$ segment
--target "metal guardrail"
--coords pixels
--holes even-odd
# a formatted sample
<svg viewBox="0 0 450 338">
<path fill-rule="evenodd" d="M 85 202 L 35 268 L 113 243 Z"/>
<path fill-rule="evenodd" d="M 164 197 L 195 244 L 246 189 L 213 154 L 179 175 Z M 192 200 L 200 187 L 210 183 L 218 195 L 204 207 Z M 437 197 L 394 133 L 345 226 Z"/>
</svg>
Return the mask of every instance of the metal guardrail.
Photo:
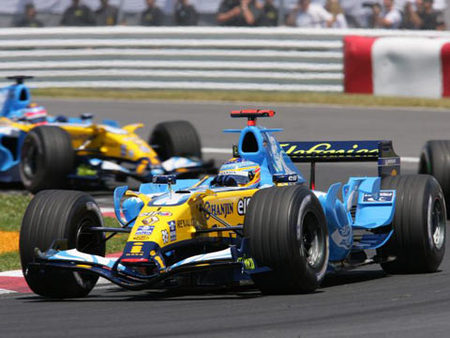
<svg viewBox="0 0 450 338">
<path fill-rule="evenodd" d="M 19 74 L 33 75 L 38 78 L 31 83 L 32 87 L 65 87 L 146 88 L 195 89 L 310 91 L 343 92 L 343 71 L 342 38 L 347 35 L 394 36 L 426 36 L 450 38 L 450 33 L 432 32 L 375 31 L 371 30 L 302 29 L 281 27 L 271 28 L 176 27 L 124 27 L 58 28 L 30 28 L 0 29 L 0 77 Z"/>
</svg>

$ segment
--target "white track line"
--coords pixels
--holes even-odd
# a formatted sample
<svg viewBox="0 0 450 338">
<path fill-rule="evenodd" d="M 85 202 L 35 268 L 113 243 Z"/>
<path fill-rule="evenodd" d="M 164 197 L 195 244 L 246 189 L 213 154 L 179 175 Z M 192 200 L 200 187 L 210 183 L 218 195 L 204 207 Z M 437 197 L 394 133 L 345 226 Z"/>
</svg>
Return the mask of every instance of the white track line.
<svg viewBox="0 0 450 338">
<path fill-rule="evenodd" d="M 407 163 L 418 163 L 420 162 L 420 158 L 416 157 L 401 157 L 401 161 Z"/>
<path fill-rule="evenodd" d="M 212 154 L 231 154 L 232 152 L 232 150 L 231 149 L 223 148 L 212 148 L 206 147 L 201 149 L 203 153 Z M 421 160 L 417 157 L 401 157 L 401 161 L 405 163 L 419 163 L 419 160 Z"/>
<path fill-rule="evenodd" d="M 10 270 L 12 271 L 8 271 L 0 272 L 0 277 L 23 277 L 23 275 L 22 270 Z"/>
<path fill-rule="evenodd" d="M 99 208 L 101 209 L 102 214 L 109 213 L 114 213 L 115 211 L 116 210 L 112 207 L 103 207 Z"/>
<path fill-rule="evenodd" d="M 230 148 L 211 148 L 205 147 L 207 148 L 202 148 L 202 152 L 204 153 L 215 154 L 232 154 L 232 149 Z"/>
</svg>

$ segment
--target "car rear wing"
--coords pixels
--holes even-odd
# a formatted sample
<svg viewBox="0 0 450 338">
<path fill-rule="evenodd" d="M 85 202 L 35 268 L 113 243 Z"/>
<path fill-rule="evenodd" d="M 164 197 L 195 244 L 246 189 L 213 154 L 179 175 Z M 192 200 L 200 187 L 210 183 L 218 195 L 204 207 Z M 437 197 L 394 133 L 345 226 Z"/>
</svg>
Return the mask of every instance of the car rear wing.
<svg viewBox="0 0 450 338">
<path fill-rule="evenodd" d="M 378 162 L 378 173 L 380 177 L 400 175 L 400 158 L 395 152 L 392 145 L 392 141 L 386 140 L 364 140 L 362 141 L 330 141 L 308 142 L 280 142 L 281 147 L 293 162 L 302 163 L 311 163 L 311 188 L 314 188 L 315 172 L 315 163 L 322 162 Z"/>
</svg>

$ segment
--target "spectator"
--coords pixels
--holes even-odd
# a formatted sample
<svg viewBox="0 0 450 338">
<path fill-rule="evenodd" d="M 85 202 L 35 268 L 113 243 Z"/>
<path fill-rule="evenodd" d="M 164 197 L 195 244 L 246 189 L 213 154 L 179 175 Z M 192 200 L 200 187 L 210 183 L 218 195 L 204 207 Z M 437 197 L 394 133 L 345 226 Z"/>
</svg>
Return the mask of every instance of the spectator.
<svg viewBox="0 0 450 338">
<path fill-rule="evenodd" d="M 278 9 L 274 6 L 273 1 L 274 0 L 265 0 L 263 4 L 260 7 L 261 12 L 258 20 L 257 23 L 258 26 L 277 26 L 278 24 Z"/>
<path fill-rule="evenodd" d="M 378 28 L 395 29 L 399 28 L 402 20 L 401 13 L 395 8 L 394 4 L 394 0 L 383 0 L 384 9 L 382 11 L 381 7 L 377 4 L 373 5 L 372 10 L 372 28 Z"/>
<path fill-rule="evenodd" d="M 22 18 L 16 22 L 16 26 L 19 27 L 43 27 L 43 23 L 36 18 L 36 10 L 33 4 L 29 3 L 25 5 L 25 9 L 24 14 Z"/>
<path fill-rule="evenodd" d="M 222 25 L 227 26 L 254 26 L 257 22 L 261 13 L 257 5 L 255 0 L 224 0 L 220 3 L 218 14 L 216 18 L 218 22 Z"/>
<path fill-rule="evenodd" d="M 193 6 L 189 4 L 189 0 L 178 0 L 175 6 L 175 11 L 174 16 L 176 25 L 185 26 L 190 26 L 197 25 L 198 23 L 198 14 L 196 10 Z"/>
<path fill-rule="evenodd" d="M 423 0 L 423 9 L 418 12 L 421 22 L 420 29 L 427 30 L 445 30 L 445 22 L 442 13 L 433 9 L 433 0 Z"/>
<path fill-rule="evenodd" d="M 109 0 L 100 0 L 101 4 L 100 8 L 95 12 L 96 16 L 96 22 L 98 26 L 112 26 L 117 24 L 118 12 L 118 11 L 117 7 L 110 5 L 109 4 Z"/>
<path fill-rule="evenodd" d="M 339 0 L 327 0 L 325 7 L 326 10 L 333 15 L 333 20 L 332 27 L 335 28 L 346 28 L 348 27 L 346 19 L 344 15 L 344 13 L 340 4 Z"/>
<path fill-rule="evenodd" d="M 80 0 L 72 0 L 72 5 L 66 9 L 64 13 L 63 12 L 63 17 L 61 21 L 61 25 L 68 26 L 95 26 L 95 19 L 93 14 L 89 7 L 80 4 Z"/>
<path fill-rule="evenodd" d="M 163 20 L 164 16 L 162 10 L 161 12 L 160 8 L 155 5 L 155 0 L 146 0 L 147 5 L 147 9 L 141 14 L 141 19 L 140 21 L 141 25 L 146 26 L 160 26 L 163 24 Z"/>
<path fill-rule="evenodd" d="M 406 2 L 403 13 L 403 18 L 401 26 L 402 29 L 420 29 L 422 22 L 418 14 L 422 9 L 423 7 L 423 1 L 421 0 L 416 0 L 416 4 L 414 7 L 414 4 L 410 2 Z"/>
<path fill-rule="evenodd" d="M 317 4 L 311 4 L 311 0 L 299 0 L 298 5 L 288 16 L 287 20 L 287 24 L 291 26 L 317 28 L 330 27 L 334 24 L 334 19 L 333 15 L 325 10 L 321 5 Z"/>
</svg>

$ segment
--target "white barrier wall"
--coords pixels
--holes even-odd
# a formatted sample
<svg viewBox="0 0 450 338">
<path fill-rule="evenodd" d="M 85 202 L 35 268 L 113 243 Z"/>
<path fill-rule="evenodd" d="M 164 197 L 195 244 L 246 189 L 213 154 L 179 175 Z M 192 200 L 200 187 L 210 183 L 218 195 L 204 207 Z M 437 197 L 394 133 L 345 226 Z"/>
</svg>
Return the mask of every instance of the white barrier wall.
<svg viewBox="0 0 450 338">
<path fill-rule="evenodd" d="M 373 92 L 372 69 L 372 46 L 380 36 L 406 39 L 423 37 L 424 41 L 450 39 L 450 32 L 409 32 L 386 30 L 361 30 L 305 29 L 280 27 L 272 28 L 179 27 L 75 27 L 35 28 L 0 29 L 0 78 L 10 75 L 29 74 L 38 77 L 29 84 L 38 87 L 84 87 L 197 89 L 343 92 L 345 83 L 350 92 Z M 382 90 L 395 83 L 394 79 L 410 76 L 407 84 L 415 83 L 414 71 L 419 70 L 415 78 L 421 79 L 420 72 L 435 63 L 426 60 L 419 66 L 402 62 L 402 67 L 396 67 L 394 61 L 399 56 L 394 53 L 387 56 L 377 68 L 386 75 L 376 79 L 376 87 Z M 345 52 L 345 79 L 344 74 L 343 39 L 348 40 L 355 34 L 360 35 L 367 49 L 354 41 L 353 53 Z M 420 52 L 424 50 L 421 43 L 409 53 L 411 47 L 403 48 L 401 39 L 391 45 L 421 59 Z M 429 82 L 416 87 L 436 92 L 435 82 L 432 77 Z M 381 43 L 376 49 L 381 52 L 386 49 Z M 395 76 L 397 71 L 404 72 L 405 76 Z M 355 76 L 363 78 L 361 82 L 355 81 Z M 425 73 L 435 74 L 430 67 Z M 360 58 L 365 50 L 368 58 Z M 390 76 L 385 84 L 381 79 Z M 387 90 L 394 93 L 395 88 Z M 356 91 L 351 90 L 352 84 Z"/>
<path fill-rule="evenodd" d="M 403 96 L 437 98 L 448 96 L 450 75 L 448 70 L 450 38 L 392 37 L 371 38 L 355 36 L 345 37 L 345 91 L 351 93 L 366 93 L 384 96 Z"/>
<path fill-rule="evenodd" d="M 411 96 L 437 98 L 442 97 L 443 89 L 443 79 L 441 61 L 441 52 L 442 46 L 448 41 L 442 40 L 419 38 L 383 38 L 375 41 L 372 48 L 374 93 L 377 95 L 394 96 Z"/>
<path fill-rule="evenodd" d="M 202 89 L 306 91 L 342 92 L 342 37 L 319 32 L 304 31 L 295 29 L 274 28 L 172 27 L 115 27 L 71 28 L 59 27 L 38 29 L 0 29 L 0 77 L 16 74 L 30 74 L 38 78 L 29 83 L 36 87 L 86 87 Z"/>
</svg>

